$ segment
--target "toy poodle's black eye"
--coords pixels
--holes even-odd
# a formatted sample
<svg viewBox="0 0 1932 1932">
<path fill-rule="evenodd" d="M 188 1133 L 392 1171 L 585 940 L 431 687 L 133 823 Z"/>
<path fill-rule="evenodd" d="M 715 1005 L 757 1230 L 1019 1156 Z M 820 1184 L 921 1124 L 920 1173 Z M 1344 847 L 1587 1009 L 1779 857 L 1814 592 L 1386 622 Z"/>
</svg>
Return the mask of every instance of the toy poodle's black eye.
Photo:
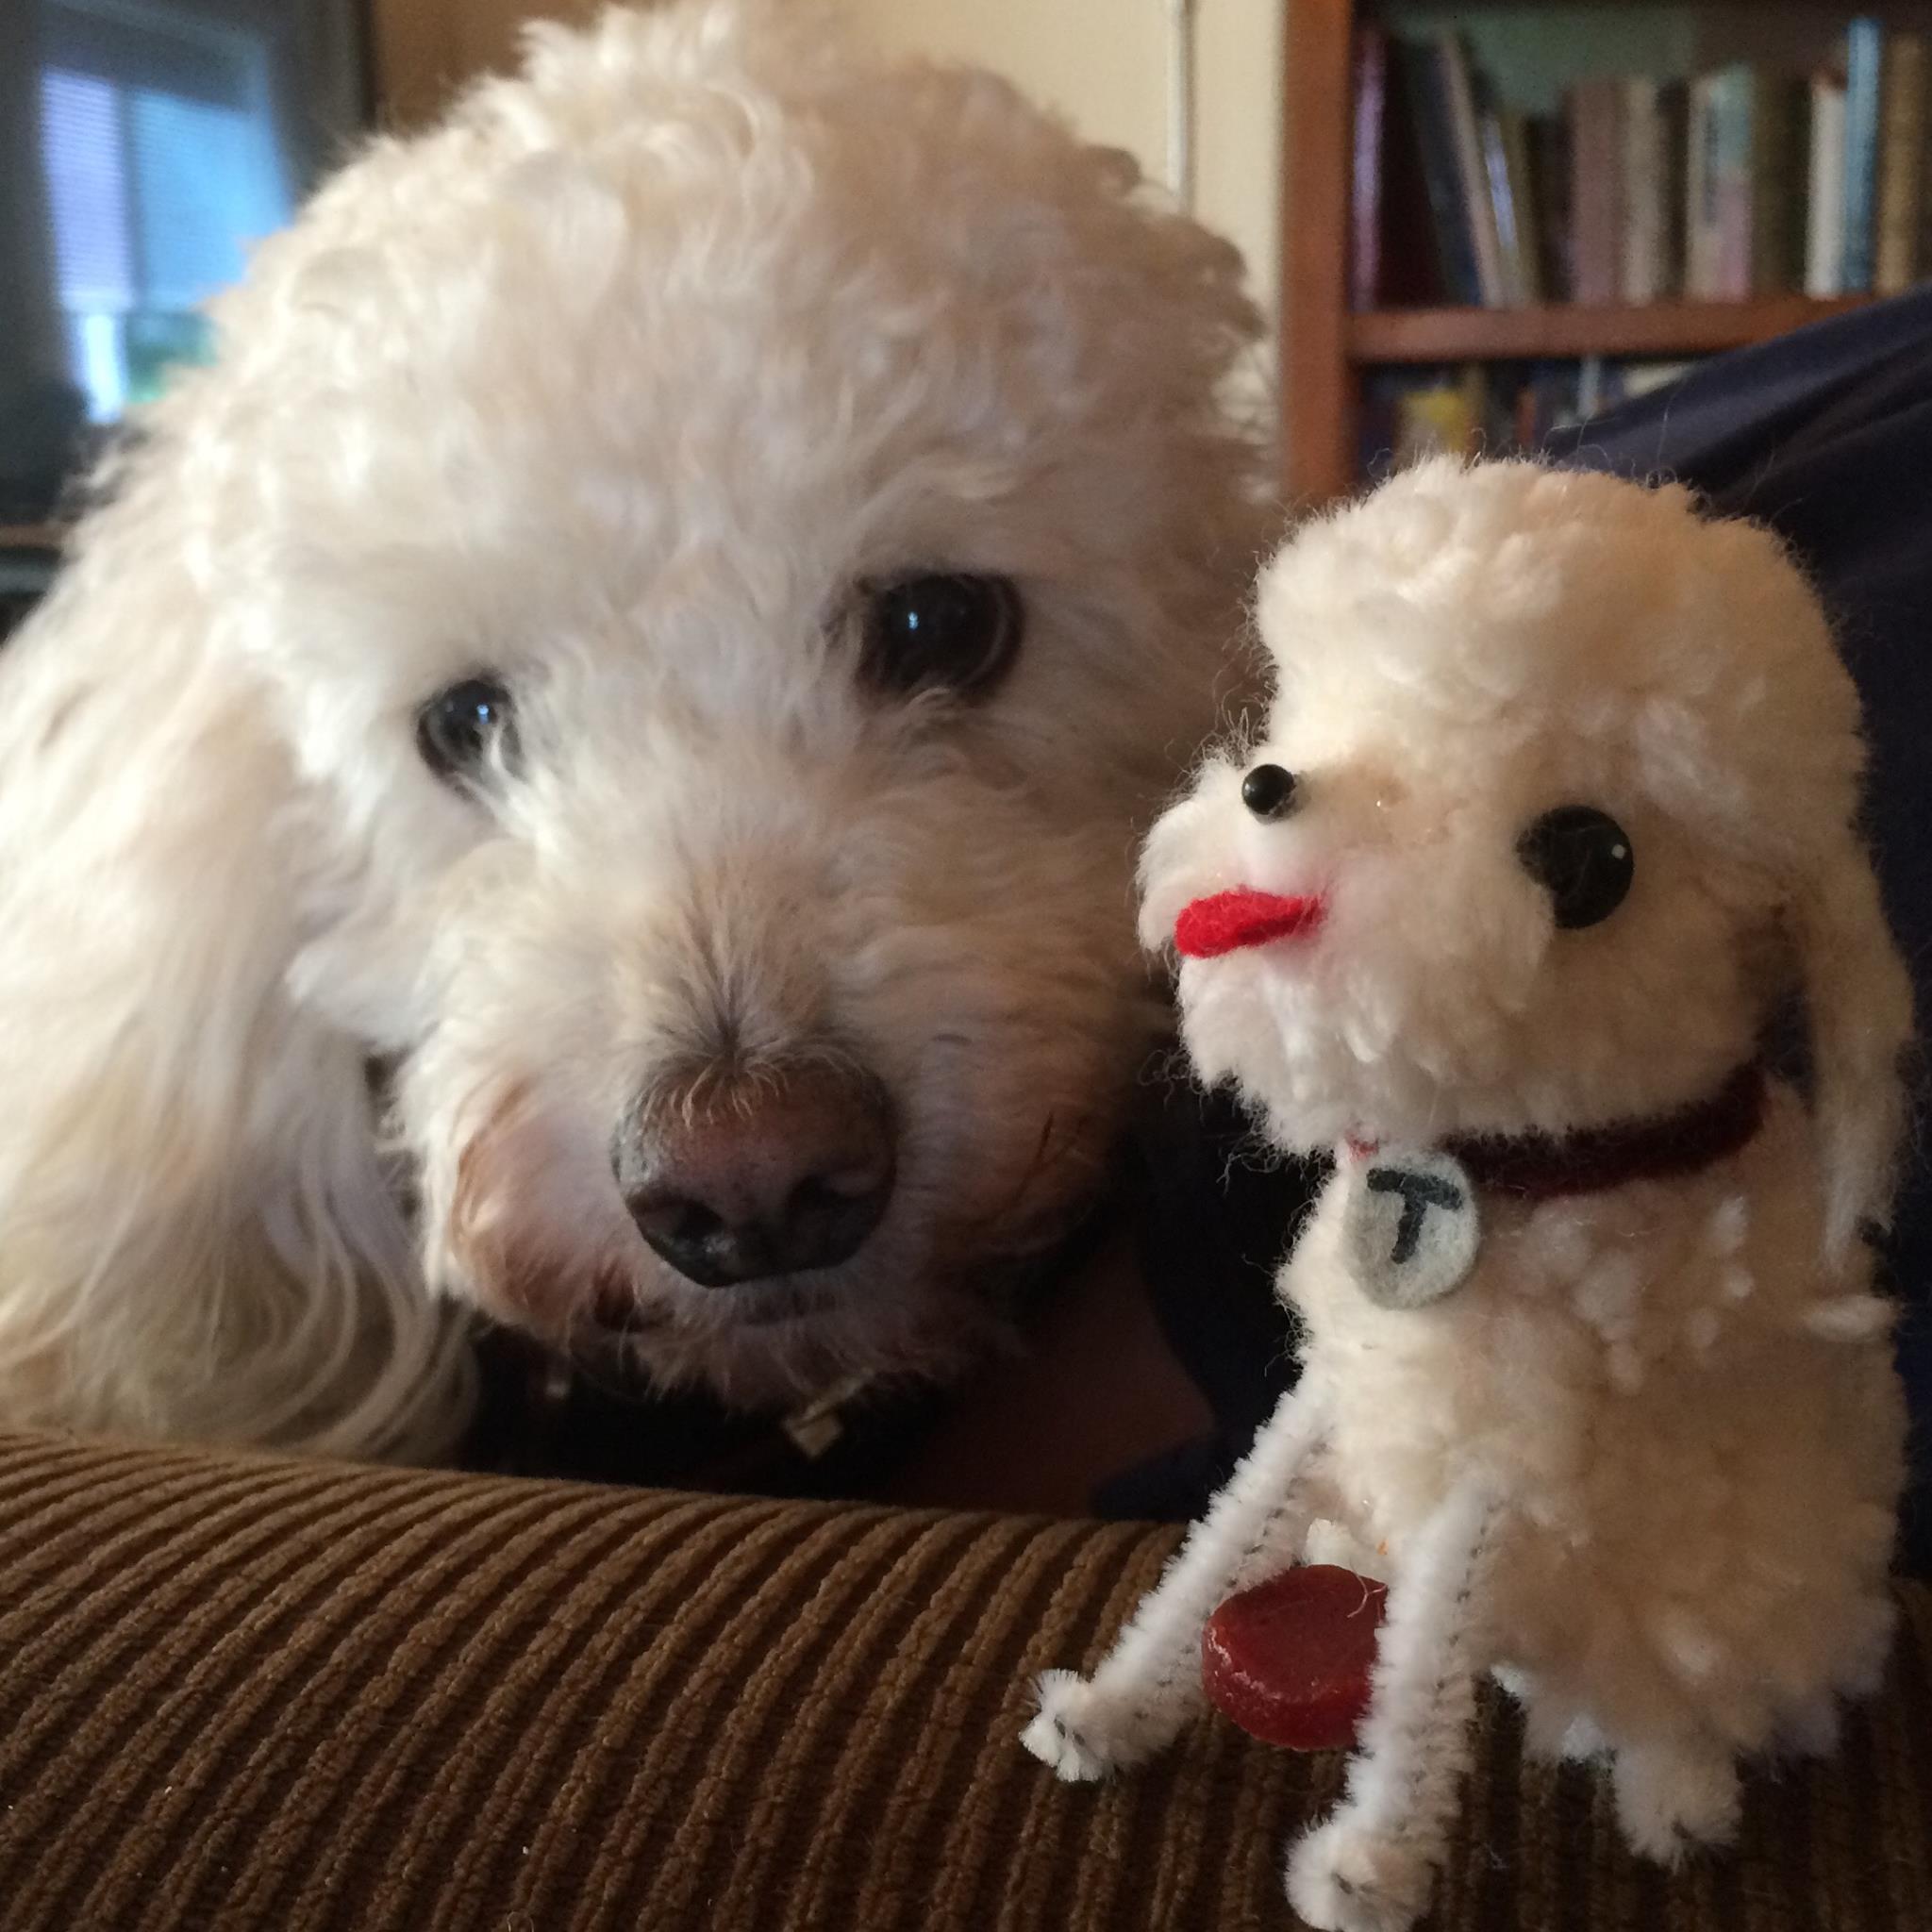
<svg viewBox="0 0 1932 1932">
<path fill-rule="evenodd" d="M 1524 869 L 1550 893 L 1556 925 L 1566 930 L 1588 927 L 1608 917 L 1626 897 L 1634 874 L 1634 856 L 1628 836 L 1613 819 L 1596 808 L 1573 804 L 1547 812 L 1534 822 L 1518 841 L 1517 855 Z"/>
<path fill-rule="evenodd" d="M 447 782 L 479 777 L 496 758 L 508 758 L 514 749 L 510 694 L 503 684 L 491 677 L 472 677 L 453 685 L 430 699 L 418 713 L 416 735 L 419 751 L 431 771 Z"/>
<path fill-rule="evenodd" d="M 907 577 L 868 590 L 862 675 L 876 688 L 900 694 L 931 688 L 975 693 L 990 690 L 1009 667 L 1023 637 L 1024 611 L 1019 592 L 1011 581 L 1002 576 L 932 574 Z"/>
<path fill-rule="evenodd" d="M 1294 774 L 1279 764 L 1262 763 L 1254 767 L 1244 775 L 1241 786 L 1241 800 L 1253 815 L 1261 821 L 1274 821 L 1287 816 L 1294 808 L 1297 798 L 1297 782 Z"/>
</svg>

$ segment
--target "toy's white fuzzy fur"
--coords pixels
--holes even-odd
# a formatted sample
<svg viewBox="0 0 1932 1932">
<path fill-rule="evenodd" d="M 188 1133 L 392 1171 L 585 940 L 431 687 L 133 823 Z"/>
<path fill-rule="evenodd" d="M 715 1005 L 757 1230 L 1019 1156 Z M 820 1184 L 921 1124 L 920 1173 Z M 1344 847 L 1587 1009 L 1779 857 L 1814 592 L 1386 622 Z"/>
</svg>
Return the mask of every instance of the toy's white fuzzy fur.
<svg viewBox="0 0 1932 1932">
<path fill-rule="evenodd" d="M 1740 1754 L 1829 1742 L 1837 1697 L 1872 1685 L 1889 1641 L 1888 1565 L 1902 1473 L 1903 1408 L 1860 1224 L 1886 1214 L 1911 1018 L 1909 989 L 1854 827 L 1862 759 L 1855 691 L 1802 575 L 1760 527 L 1702 518 L 1686 492 L 1517 464 L 1431 462 L 1302 532 L 1263 574 L 1257 616 L 1279 685 L 1264 740 L 1215 754 L 1151 836 L 1143 865 L 1145 941 L 1166 944 L 1184 904 L 1235 886 L 1326 897 L 1316 935 L 1182 964 L 1183 1038 L 1203 1078 L 1236 1081 L 1280 1146 L 1438 1142 L 1453 1132 L 1551 1133 L 1666 1114 L 1708 1096 L 1753 1053 L 1778 998 L 1802 991 L 1813 1032 L 1813 1103 L 1774 1083 L 1760 1132 L 1700 1173 L 1541 1201 L 1487 1193 L 1474 1271 L 1446 1298 L 1418 1310 L 1378 1307 L 1353 1279 L 1342 1212 L 1360 1157 L 1347 1148 L 1278 1284 L 1305 1324 L 1301 1382 L 1091 1682 L 1051 1678 L 1026 1741 L 1066 1776 L 1092 1775 L 1164 1742 L 1198 1702 L 1201 1623 L 1226 1592 L 1283 1565 L 1285 1544 L 1392 1579 L 1374 1698 L 1342 1807 L 1295 1851 L 1290 1895 L 1318 1926 L 1400 1927 L 1424 1908 L 1456 1797 L 1473 1677 L 1490 1668 L 1524 1701 L 1533 1749 L 1611 1755 L 1620 1817 L 1634 1845 L 1664 1859 L 1732 1827 Z M 1628 898 L 1600 924 L 1562 931 L 1516 846 L 1540 813 L 1574 803 L 1607 810 L 1628 833 L 1636 865 Z M 1273 823 L 1242 808 L 1242 770 L 1260 758 L 1296 774 L 1295 809 Z"/>
<path fill-rule="evenodd" d="M 863 57 L 815 8 L 723 1 L 532 30 L 525 73 L 482 86 L 425 138 L 379 141 L 348 166 L 217 308 L 220 356 L 153 408 L 62 581 L 0 670 L 0 1019 L 7 1066 L 0 1154 L 0 1420 L 433 1456 L 461 1422 L 464 1301 L 564 1335 L 595 1288 L 636 1293 L 642 1365 L 759 1401 L 862 1368 L 940 1371 L 985 1341 L 984 1271 L 1049 1243 L 1090 1194 L 1158 1003 L 1133 936 L 1135 840 L 1215 719 L 1217 664 L 1266 537 L 1256 438 L 1227 408 L 1227 378 L 1258 329 L 1233 249 L 1158 204 L 1124 156 L 1085 146 L 992 76 Z M 856 1258 L 810 1278 L 724 1294 L 687 1284 L 647 1252 L 619 1200 L 608 1147 L 624 1108 L 728 1050 L 741 1065 L 828 1056 L 859 1060 L 890 1089 L 900 1135 L 892 1208 Z M 1028 630 L 1011 675 L 979 704 L 871 695 L 858 678 L 860 586 L 916 570 L 1002 573 L 1021 587 Z M 413 746 L 415 714 L 439 687 L 486 670 L 515 691 L 524 764 L 482 799 L 437 783 Z M 365 1065 L 401 1058 L 394 1117 L 373 1118 Z"/>
</svg>

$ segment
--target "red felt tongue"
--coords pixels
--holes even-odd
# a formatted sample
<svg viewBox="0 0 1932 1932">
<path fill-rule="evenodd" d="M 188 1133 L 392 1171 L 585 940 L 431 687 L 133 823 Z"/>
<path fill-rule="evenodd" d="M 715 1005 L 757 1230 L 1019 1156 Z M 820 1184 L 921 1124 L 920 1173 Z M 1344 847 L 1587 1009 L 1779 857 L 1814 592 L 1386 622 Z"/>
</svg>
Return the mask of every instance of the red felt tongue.
<svg viewBox="0 0 1932 1932">
<path fill-rule="evenodd" d="M 1311 932 L 1320 924 L 1325 908 L 1320 896 L 1282 896 L 1243 888 L 1217 893 L 1191 903 L 1178 914 L 1174 934 L 1177 950 L 1187 958 L 1210 958 L 1232 951 Z"/>
<path fill-rule="evenodd" d="M 1208 1698 L 1240 1726 L 1264 1742 L 1303 1751 L 1349 1748 L 1367 1707 L 1387 1591 L 1382 1584 L 1335 1565 L 1299 1566 L 1227 1600 L 1210 1617 L 1203 1636 L 1203 1684 Z"/>
</svg>

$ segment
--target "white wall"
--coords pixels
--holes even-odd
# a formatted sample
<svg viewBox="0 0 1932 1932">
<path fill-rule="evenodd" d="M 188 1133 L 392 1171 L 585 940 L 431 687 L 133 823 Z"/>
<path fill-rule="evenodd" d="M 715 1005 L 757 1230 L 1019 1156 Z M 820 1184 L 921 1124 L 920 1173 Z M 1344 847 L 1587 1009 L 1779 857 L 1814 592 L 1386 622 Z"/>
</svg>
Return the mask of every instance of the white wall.
<svg viewBox="0 0 1932 1932">
<path fill-rule="evenodd" d="M 1196 0 L 1196 212 L 1234 240 L 1246 255 L 1255 290 L 1272 317 L 1276 311 L 1280 288 L 1280 213 L 1285 0 Z"/>
<path fill-rule="evenodd" d="M 1086 137 L 1130 149 L 1156 179 L 1166 179 L 1170 0 L 841 0 L 881 45 L 982 63 L 1005 73 L 1030 93 L 1063 111 Z M 1278 213 L 1283 0 L 1193 0 L 1196 213 L 1237 242 L 1247 257 L 1256 293 L 1273 312 L 1278 288 Z"/>
<path fill-rule="evenodd" d="M 1005 72 L 1028 92 L 1065 112 L 1085 137 L 1132 150 L 1152 177 L 1167 178 L 1170 0 L 839 0 L 874 40 L 890 48 L 976 62 Z M 1272 313 L 1277 289 L 1282 0 L 1191 0 L 1195 58 L 1195 212 L 1237 242 L 1248 258 L 1256 293 Z M 373 0 L 387 112 L 401 125 L 418 122 L 440 108 L 450 88 L 481 69 L 508 63 L 519 21 L 537 13 L 576 18 L 595 10 L 601 0 Z"/>
<path fill-rule="evenodd" d="M 877 42 L 895 51 L 912 51 L 990 66 L 1008 75 L 1024 90 L 1067 112 L 1089 138 L 1133 151 L 1150 172 L 1159 174 L 1166 137 L 1164 45 L 1166 0 L 841 0 Z"/>
</svg>

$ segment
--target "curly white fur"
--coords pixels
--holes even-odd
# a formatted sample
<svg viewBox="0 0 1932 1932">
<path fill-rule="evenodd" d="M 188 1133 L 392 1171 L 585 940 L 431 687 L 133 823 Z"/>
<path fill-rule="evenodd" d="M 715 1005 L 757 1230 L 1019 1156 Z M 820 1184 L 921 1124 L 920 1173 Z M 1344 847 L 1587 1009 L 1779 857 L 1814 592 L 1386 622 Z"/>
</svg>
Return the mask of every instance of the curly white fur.
<svg viewBox="0 0 1932 1932">
<path fill-rule="evenodd" d="M 817 9 L 715 1 L 531 31 L 525 73 L 483 86 L 425 138 L 375 142 L 217 308 L 221 355 L 156 407 L 58 588 L 0 669 L 0 1024 L 8 1074 L 0 1141 L 0 1418 L 423 1456 L 447 1442 L 464 1406 L 463 1346 L 438 1291 L 566 1336 L 596 1283 L 635 1294 L 643 1365 L 759 1400 L 859 1368 L 940 1369 L 984 1337 L 983 1272 L 1051 1241 L 1090 1192 L 1155 1007 L 1130 924 L 1133 837 L 1214 717 L 1216 662 L 1263 538 L 1255 438 L 1226 410 L 1225 379 L 1257 329 L 1233 250 L 1151 198 L 1124 157 L 1083 146 L 990 75 L 861 58 Z M 658 1265 L 628 1221 L 609 1169 L 612 1125 L 641 1091 L 728 1048 L 741 1059 L 843 1053 L 890 1088 L 901 1134 L 892 1208 L 857 1257 L 813 1280 L 721 1296 Z M 1002 573 L 1021 587 L 1028 630 L 1012 674 L 984 703 L 884 702 L 858 679 L 858 586 L 914 569 Z M 487 668 L 516 691 L 524 766 L 484 800 L 437 783 L 412 744 L 415 713 L 439 687 Z M 394 1118 L 377 1124 L 364 1076 L 371 1058 L 402 1061 Z"/>
<path fill-rule="evenodd" d="M 1325 901 L 1318 933 L 1182 964 L 1183 1037 L 1204 1078 L 1235 1080 L 1283 1147 L 1341 1143 L 1337 1170 L 1278 1284 L 1306 1324 L 1302 1377 L 1284 1416 L 1323 1421 L 1292 1474 L 1324 1550 L 1338 1541 L 1391 1579 L 1374 1696 L 1344 1807 L 1295 1852 L 1289 1892 L 1312 1924 L 1384 1932 L 1423 1911 L 1462 1755 L 1468 1683 L 1490 1668 L 1524 1701 L 1534 1748 L 1613 1755 L 1619 1816 L 1637 1848 L 1666 1860 L 1734 1824 L 1739 1755 L 1826 1737 L 1834 1698 L 1872 1685 L 1889 1640 L 1888 1568 L 1902 1467 L 1903 1409 L 1859 1223 L 1884 1216 L 1902 1116 L 1899 1063 L 1911 1029 L 1909 989 L 1854 827 L 1862 758 L 1855 694 L 1814 597 L 1768 533 L 1700 518 L 1686 493 L 1516 464 L 1430 463 L 1300 534 L 1263 574 L 1257 617 L 1279 683 L 1265 739 L 1217 753 L 1149 838 L 1142 937 L 1164 945 L 1184 905 L 1236 886 Z M 1344 1210 L 1369 1141 L 1431 1145 L 1455 1133 L 1548 1134 L 1666 1114 L 1705 1098 L 1753 1052 L 1775 1002 L 1800 991 L 1812 1018 L 1814 1104 L 1776 1085 L 1756 1138 L 1698 1173 L 1541 1201 L 1491 1193 L 1469 1279 L 1425 1308 L 1381 1307 L 1356 1281 Z M 1244 1470 L 1091 1684 L 1051 1684 L 1026 1741 L 1070 1776 L 1137 1756 L 1136 1714 L 1159 1681 L 1139 1633 L 1161 1626 L 1160 1673 L 1195 1643 L 1220 1581 L 1240 1568 L 1231 1498 L 1253 1487 Z M 1561 930 L 1517 842 L 1540 813 L 1576 803 L 1610 812 L 1636 853 L 1629 896 L 1600 924 Z M 1260 759 L 1296 774 L 1295 809 L 1266 822 L 1241 805 L 1242 769 Z M 1057 1741 L 1069 1722 L 1084 1741 L 1074 1762 Z"/>
</svg>

